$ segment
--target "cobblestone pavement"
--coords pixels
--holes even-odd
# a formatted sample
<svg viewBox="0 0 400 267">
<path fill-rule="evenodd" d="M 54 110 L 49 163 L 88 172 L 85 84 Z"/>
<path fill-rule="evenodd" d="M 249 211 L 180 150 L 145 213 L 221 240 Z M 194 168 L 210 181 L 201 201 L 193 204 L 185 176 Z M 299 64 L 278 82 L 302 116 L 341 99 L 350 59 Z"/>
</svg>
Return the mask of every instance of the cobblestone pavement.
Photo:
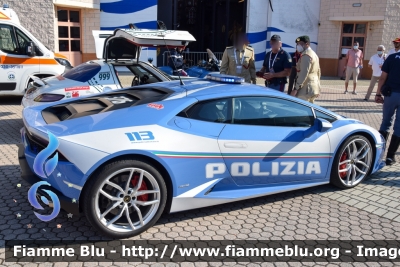
<svg viewBox="0 0 400 267">
<path fill-rule="evenodd" d="M 239 239 L 282 239 L 286 240 L 325 239 L 359 240 L 370 239 L 400 239 L 400 164 L 385 168 L 369 178 L 355 189 L 341 190 L 329 185 L 279 194 L 242 201 L 163 216 L 155 226 L 134 239 L 177 239 L 186 240 Z M 63 239 L 94 240 L 101 239 L 98 233 L 94 232 L 84 216 L 68 219 L 66 213 L 62 211 L 57 219 L 48 223 L 39 221 L 35 216 L 27 199 L 28 184 L 21 180 L 17 157 L 17 144 L 20 140 L 19 130 L 22 126 L 20 98 L 10 98 L 0 97 L 0 199 L 0 246 L 5 247 L 3 239 Z M 332 79 L 324 79 L 322 93 L 317 103 L 340 114 L 359 119 L 376 128 L 379 126 L 381 118 L 381 106 L 371 101 L 367 102 L 363 100 L 369 82 L 361 80 L 358 85 L 358 95 L 344 94 L 343 81 Z M 99 264 L 86 262 L 84 263 L 41 263 L 40 266 L 95 266 Z M 392 266 L 392 263 L 342 263 L 343 266 Z M 4 262 L 4 248 L 0 250 L 0 266 L 21 266 Z M 294 263 L 262 263 L 266 266 L 296 266 L 301 265 Z M 182 263 L 188 266 L 196 265 L 203 266 L 211 265 L 222 266 L 222 263 Z M 339 263 L 329 264 L 317 263 L 324 266 L 339 265 Z M 98 263 L 102 266 L 113 265 L 110 263 Z M 305 265 L 316 266 L 315 263 L 304 263 Z M 113 263 L 117 266 L 125 265 L 122 263 Z M 27 264 L 24 266 L 36 266 L 37 264 Z M 260 265 L 252 263 L 243 265 Z M 61 224 L 61 228 L 57 228 L 57 224 Z M 16 186 L 20 183 L 21 187 Z"/>
</svg>

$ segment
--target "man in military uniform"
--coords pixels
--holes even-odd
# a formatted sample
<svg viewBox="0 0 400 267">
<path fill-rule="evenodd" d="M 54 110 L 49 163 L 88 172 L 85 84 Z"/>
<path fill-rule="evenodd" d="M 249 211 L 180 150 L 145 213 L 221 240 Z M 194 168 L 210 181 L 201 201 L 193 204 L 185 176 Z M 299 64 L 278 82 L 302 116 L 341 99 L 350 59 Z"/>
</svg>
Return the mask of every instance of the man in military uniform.
<svg viewBox="0 0 400 267">
<path fill-rule="evenodd" d="M 231 47 L 227 47 L 224 52 L 222 59 L 220 71 L 221 74 L 225 74 L 243 77 L 245 80 L 245 82 L 252 83 L 256 84 L 256 72 L 254 60 L 254 52 L 253 48 L 247 46 L 246 43 L 247 39 L 245 34 L 239 34 L 235 41 L 235 45 Z"/>
<path fill-rule="evenodd" d="M 314 103 L 314 100 L 319 96 L 320 92 L 320 78 L 321 74 L 319 62 L 319 58 L 315 52 L 311 49 L 310 44 L 310 40 L 308 36 L 302 36 L 297 39 L 297 51 L 301 53 L 301 56 L 296 66 L 297 70 L 297 74 L 295 86 L 291 93 L 292 96 L 296 96 L 301 99 Z"/>
</svg>

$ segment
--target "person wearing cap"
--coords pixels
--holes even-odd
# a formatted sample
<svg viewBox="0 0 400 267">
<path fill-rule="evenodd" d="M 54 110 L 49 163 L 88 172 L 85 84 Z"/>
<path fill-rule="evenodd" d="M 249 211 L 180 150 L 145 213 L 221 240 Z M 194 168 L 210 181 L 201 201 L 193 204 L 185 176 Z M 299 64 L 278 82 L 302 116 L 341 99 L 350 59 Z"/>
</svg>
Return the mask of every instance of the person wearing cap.
<svg viewBox="0 0 400 267">
<path fill-rule="evenodd" d="M 392 165 L 395 161 L 395 154 L 400 145 L 400 89 L 400 53 L 395 53 L 390 55 L 389 55 L 383 64 L 382 69 L 382 73 L 379 80 L 378 87 L 375 98 L 375 102 L 378 103 L 383 104 L 383 111 L 382 122 L 379 131 L 386 141 L 388 140 L 389 132 L 394 120 L 393 133 L 388 148 L 386 160 L 386 165 Z"/>
<path fill-rule="evenodd" d="M 368 101 L 376 83 L 378 82 L 382 72 L 381 69 L 384 62 L 387 56 L 384 52 L 385 52 L 385 48 L 382 44 L 377 47 L 377 53 L 371 56 L 370 60 L 368 64 L 370 68 L 372 68 L 373 72 L 368 90 L 364 100 Z"/>
<path fill-rule="evenodd" d="M 301 56 L 301 53 L 298 52 L 296 47 L 296 51 L 291 55 L 292 57 L 292 67 L 289 78 L 288 92 L 286 92 L 290 95 L 292 90 L 294 86 L 295 81 L 297 74 L 297 69 L 296 67 L 297 63 Z M 296 44 L 297 47 L 297 38 L 295 42 Z"/>
<path fill-rule="evenodd" d="M 254 49 L 246 45 L 248 40 L 245 34 L 241 33 L 236 36 L 234 44 L 236 45 L 226 48 L 223 54 L 221 62 L 220 73 L 242 77 L 245 79 L 245 82 L 252 83 L 256 84 L 256 74 L 254 54 Z"/>
<path fill-rule="evenodd" d="M 291 93 L 292 96 L 296 96 L 301 99 L 309 102 L 314 104 L 314 100 L 319 96 L 320 92 L 320 80 L 321 72 L 319 62 L 319 58 L 310 46 L 310 38 L 307 36 L 301 36 L 296 39 L 297 43 L 296 50 L 301 53 L 301 56 L 297 63 L 297 74 L 295 86 Z"/>
<path fill-rule="evenodd" d="M 359 43 L 354 41 L 353 45 L 353 49 L 348 50 L 347 54 L 346 55 L 346 60 L 344 69 L 346 70 L 345 89 L 344 95 L 348 93 L 348 86 L 351 74 L 353 77 L 353 90 L 352 94 L 356 95 L 356 89 L 357 79 L 361 69 L 363 68 L 363 53 L 359 48 Z"/>
<path fill-rule="evenodd" d="M 390 50 L 389 49 L 388 55 L 389 55 L 400 52 L 400 37 L 393 40 L 393 42 L 394 48 Z"/>
<path fill-rule="evenodd" d="M 291 57 L 287 52 L 282 49 L 282 44 L 280 35 L 273 35 L 270 39 L 271 50 L 266 54 L 264 59 L 263 66 L 260 71 L 263 75 L 265 82 L 266 87 L 277 90 L 283 92 L 287 83 L 287 76 L 289 76 L 292 66 L 292 61 Z"/>
</svg>

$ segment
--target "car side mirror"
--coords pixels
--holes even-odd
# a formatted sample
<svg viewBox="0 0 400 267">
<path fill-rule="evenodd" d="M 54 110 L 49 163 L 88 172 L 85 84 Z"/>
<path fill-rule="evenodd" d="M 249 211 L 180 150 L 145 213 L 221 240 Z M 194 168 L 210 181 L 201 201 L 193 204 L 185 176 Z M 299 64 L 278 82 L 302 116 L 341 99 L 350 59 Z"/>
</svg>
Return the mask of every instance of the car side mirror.
<svg viewBox="0 0 400 267">
<path fill-rule="evenodd" d="M 316 125 L 317 131 L 320 132 L 325 132 L 329 130 L 329 129 L 333 127 L 331 123 L 328 121 L 324 119 L 318 118 L 316 118 L 314 122 L 314 125 Z"/>
<path fill-rule="evenodd" d="M 31 57 L 37 56 L 36 55 L 36 47 L 34 43 L 33 42 L 29 42 L 27 46 L 26 47 L 26 55 L 27 55 Z"/>
<path fill-rule="evenodd" d="M 328 131 L 331 127 L 332 129 L 332 124 L 328 121 L 324 119 L 318 118 L 316 118 L 314 122 L 314 125 L 312 126 L 308 129 L 304 131 L 304 137 L 307 138 L 314 134 L 314 133 L 318 132 L 322 133 Z"/>
</svg>

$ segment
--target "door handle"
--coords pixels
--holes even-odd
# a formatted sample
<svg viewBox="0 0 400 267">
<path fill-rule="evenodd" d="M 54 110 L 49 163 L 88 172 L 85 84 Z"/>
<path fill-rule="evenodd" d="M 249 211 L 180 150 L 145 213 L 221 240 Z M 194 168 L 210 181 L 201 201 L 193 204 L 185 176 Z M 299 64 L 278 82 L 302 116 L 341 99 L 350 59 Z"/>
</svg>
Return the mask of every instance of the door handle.
<svg viewBox="0 0 400 267">
<path fill-rule="evenodd" d="M 234 142 L 226 142 L 228 143 L 224 143 L 224 146 L 227 148 L 246 148 L 247 146 L 247 144 L 246 143 Z"/>
</svg>

